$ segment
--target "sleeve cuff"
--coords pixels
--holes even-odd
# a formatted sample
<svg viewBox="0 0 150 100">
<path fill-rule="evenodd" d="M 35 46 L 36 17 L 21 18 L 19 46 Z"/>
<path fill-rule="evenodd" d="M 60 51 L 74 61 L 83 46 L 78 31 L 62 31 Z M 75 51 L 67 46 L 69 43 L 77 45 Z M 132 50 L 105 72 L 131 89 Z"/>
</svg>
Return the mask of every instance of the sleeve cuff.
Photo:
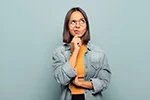
<svg viewBox="0 0 150 100">
<path fill-rule="evenodd" d="M 92 78 L 90 79 L 93 85 L 93 89 L 91 91 L 92 94 L 95 94 L 99 92 L 103 89 L 103 83 L 105 83 L 101 80 L 96 78 Z"/>
</svg>

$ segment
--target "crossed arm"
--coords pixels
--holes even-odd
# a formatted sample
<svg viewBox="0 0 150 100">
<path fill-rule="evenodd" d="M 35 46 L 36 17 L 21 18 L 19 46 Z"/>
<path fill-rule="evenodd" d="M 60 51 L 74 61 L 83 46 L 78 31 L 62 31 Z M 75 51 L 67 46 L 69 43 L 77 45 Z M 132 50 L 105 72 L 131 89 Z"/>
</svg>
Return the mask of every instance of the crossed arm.
<svg viewBox="0 0 150 100">
<path fill-rule="evenodd" d="M 77 75 L 73 81 L 72 79 L 72 83 L 77 86 L 79 87 L 91 89 L 93 88 L 93 86 L 91 82 L 92 81 L 86 81 L 82 80 L 84 81 L 79 81 Z M 72 55 L 69 60 L 70 63 L 72 67 L 75 71 L 77 71 L 75 65 L 77 57 L 77 54 L 75 50 L 72 54 Z"/>
</svg>

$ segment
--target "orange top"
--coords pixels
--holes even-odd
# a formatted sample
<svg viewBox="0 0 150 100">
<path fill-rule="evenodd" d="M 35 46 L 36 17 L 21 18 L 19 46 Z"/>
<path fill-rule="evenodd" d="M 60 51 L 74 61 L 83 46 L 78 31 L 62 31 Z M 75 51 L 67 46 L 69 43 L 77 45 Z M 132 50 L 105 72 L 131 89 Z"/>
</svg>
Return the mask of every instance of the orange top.
<svg viewBox="0 0 150 100">
<path fill-rule="evenodd" d="M 87 50 L 87 45 L 82 45 L 80 48 L 80 50 L 76 60 L 77 74 L 77 78 L 78 76 L 79 81 L 83 81 L 84 79 L 85 72 L 84 65 L 84 55 Z M 84 94 L 84 88 L 78 87 L 72 84 L 71 85 L 71 90 L 72 94 Z"/>
</svg>

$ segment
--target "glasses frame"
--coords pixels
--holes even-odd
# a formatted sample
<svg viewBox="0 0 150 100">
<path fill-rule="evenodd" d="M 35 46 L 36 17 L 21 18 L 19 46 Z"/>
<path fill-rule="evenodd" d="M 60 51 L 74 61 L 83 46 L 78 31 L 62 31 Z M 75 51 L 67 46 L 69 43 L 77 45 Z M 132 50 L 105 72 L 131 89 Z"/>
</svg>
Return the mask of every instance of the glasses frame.
<svg viewBox="0 0 150 100">
<path fill-rule="evenodd" d="M 79 19 L 81 20 L 71 20 L 69 23 L 70 26 L 74 28 L 76 25 L 77 27 L 77 24 L 78 22 L 81 27 L 87 26 L 86 25 L 86 20 L 83 18 Z M 82 21 L 83 21 L 83 22 L 82 23 Z"/>
</svg>

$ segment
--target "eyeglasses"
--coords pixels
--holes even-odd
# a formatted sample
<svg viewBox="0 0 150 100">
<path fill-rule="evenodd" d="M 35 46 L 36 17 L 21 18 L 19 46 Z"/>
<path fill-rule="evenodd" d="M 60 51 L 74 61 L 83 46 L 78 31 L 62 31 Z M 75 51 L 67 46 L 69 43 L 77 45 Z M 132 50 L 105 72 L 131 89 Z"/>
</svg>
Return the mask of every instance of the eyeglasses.
<svg viewBox="0 0 150 100">
<path fill-rule="evenodd" d="M 86 24 L 86 22 L 84 18 L 83 18 L 79 20 L 78 21 L 77 20 L 73 20 L 70 22 L 70 26 L 73 27 L 74 27 L 78 24 L 76 23 L 78 22 L 81 27 L 84 27 Z"/>
</svg>

